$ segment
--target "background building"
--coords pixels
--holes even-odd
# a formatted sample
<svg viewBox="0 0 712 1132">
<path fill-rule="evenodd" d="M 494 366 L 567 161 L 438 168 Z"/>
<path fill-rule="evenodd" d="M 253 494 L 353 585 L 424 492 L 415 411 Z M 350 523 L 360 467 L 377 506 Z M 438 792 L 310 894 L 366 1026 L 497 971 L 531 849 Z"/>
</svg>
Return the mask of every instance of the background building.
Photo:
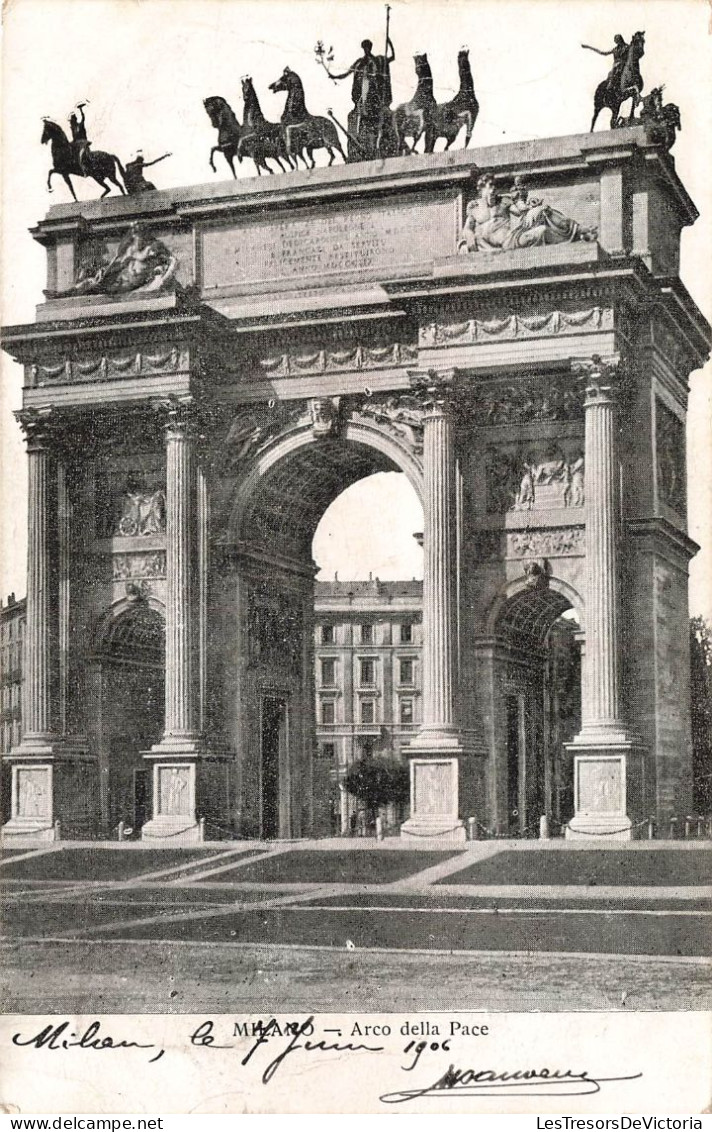
<svg viewBox="0 0 712 1132">
<path fill-rule="evenodd" d="M 348 831 L 358 809 L 354 799 L 345 795 L 342 784 L 349 767 L 362 757 L 400 757 L 402 748 L 410 742 L 420 722 L 422 617 L 422 581 L 381 581 L 377 578 L 364 581 L 342 581 L 316 582 L 314 642 L 316 699 L 316 730 L 319 758 L 329 763 L 331 788 L 330 809 L 332 830 Z"/>
<path fill-rule="evenodd" d="M 0 601 L 0 754 L 3 756 L 20 743 L 21 730 L 22 656 L 26 609 L 26 599 L 17 600 L 12 592 L 5 603 Z M 9 816 L 9 774 L 2 773 L 2 820 Z"/>
</svg>

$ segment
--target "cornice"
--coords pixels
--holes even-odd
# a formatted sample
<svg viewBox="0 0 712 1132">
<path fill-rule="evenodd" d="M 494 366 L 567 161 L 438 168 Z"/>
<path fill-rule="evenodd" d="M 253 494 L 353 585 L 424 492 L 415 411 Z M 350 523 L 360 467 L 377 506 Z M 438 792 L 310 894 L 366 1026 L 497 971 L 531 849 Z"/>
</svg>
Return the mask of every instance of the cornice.
<svg viewBox="0 0 712 1132">
<path fill-rule="evenodd" d="M 625 527 L 626 533 L 637 539 L 649 539 L 653 544 L 657 542 L 662 550 L 673 548 L 687 563 L 700 549 L 699 545 L 684 532 L 676 527 L 666 519 L 658 516 L 630 518 L 625 520 Z"/>
</svg>

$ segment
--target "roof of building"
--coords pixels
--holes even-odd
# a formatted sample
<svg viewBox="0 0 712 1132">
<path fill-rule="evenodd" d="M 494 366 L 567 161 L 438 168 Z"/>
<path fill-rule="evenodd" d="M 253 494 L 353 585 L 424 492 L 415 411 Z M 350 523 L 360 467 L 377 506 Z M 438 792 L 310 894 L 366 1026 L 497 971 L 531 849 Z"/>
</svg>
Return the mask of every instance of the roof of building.
<svg viewBox="0 0 712 1132">
<path fill-rule="evenodd" d="M 347 580 L 315 581 L 315 600 L 331 597 L 376 597 L 380 598 L 409 597 L 422 599 L 422 579 L 383 581 L 377 578 L 366 580 Z"/>
</svg>

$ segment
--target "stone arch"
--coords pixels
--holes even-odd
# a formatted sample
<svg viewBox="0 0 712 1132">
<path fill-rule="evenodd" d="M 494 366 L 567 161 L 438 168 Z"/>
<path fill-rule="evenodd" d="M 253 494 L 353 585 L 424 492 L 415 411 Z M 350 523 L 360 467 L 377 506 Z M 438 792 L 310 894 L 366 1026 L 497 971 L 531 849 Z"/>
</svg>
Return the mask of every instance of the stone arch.
<svg viewBox="0 0 712 1132">
<path fill-rule="evenodd" d="M 95 630 L 93 644 L 93 655 L 98 658 L 107 657 L 111 654 L 113 645 L 138 644 L 146 635 L 145 629 L 150 621 L 158 628 L 158 618 L 165 634 L 165 605 L 150 594 L 137 597 L 127 596 L 116 600 L 99 618 Z"/>
<path fill-rule="evenodd" d="M 343 424 L 338 435 L 333 438 L 316 437 L 310 425 L 279 435 L 262 450 L 237 483 L 227 526 L 227 542 L 243 541 L 247 534 L 248 515 L 256 504 L 263 508 L 269 507 L 272 493 L 275 510 L 279 509 L 280 470 L 294 483 L 301 469 L 310 490 L 318 479 L 321 489 L 315 494 L 304 494 L 301 514 L 307 525 L 319 512 L 319 517 L 338 494 L 366 475 L 379 471 L 396 471 L 405 475 L 422 504 L 423 498 L 423 482 L 422 465 L 417 453 L 391 433 L 370 422 L 350 419 Z M 322 464 L 328 464 L 328 479 L 323 476 Z M 295 515 L 293 511 L 289 516 L 290 524 L 294 523 Z M 360 449 L 361 460 L 354 458 Z"/>
<path fill-rule="evenodd" d="M 489 608 L 486 625 L 492 693 L 489 712 L 492 723 L 492 799 L 497 829 L 515 836 L 536 836 L 540 817 L 545 814 L 556 830 L 573 815 L 573 761 L 567 746 L 580 729 L 582 704 L 582 656 L 584 603 L 578 591 L 569 583 L 542 573 L 513 579 L 501 590 Z M 576 616 L 577 625 L 562 616 L 571 608 Z"/>
<path fill-rule="evenodd" d="M 532 587 L 526 575 L 509 582 L 497 595 L 491 604 L 485 622 L 485 635 L 489 638 L 497 636 L 498 623 L 508 608 L 512 608 L 514 604 L 533 594 L 538 598 L 538 603 L 542 608 L 542 614 L 546 605 L 553 612 L 558 604 L 560 614 L 568 608 L 573 608 L 581 630 L 585 632 L 585 606 L 582 596 L 571 584 L 554 576 L 547 578 L 547 585 L 539 590 Z M 543 595 L 549 594 L 548 598 Z"/>
<path fill-rule="evenodd" d="M 165 617 L 164 604 L 148 595 L 128 595 L 112 603 L 98 622 L 94 636 L 90 678 L 94 681 L 93 694 L 89 696 L 89 727 L 94 734 L 100 769 L 99 789 L 101 826 L 104 836 L 113 836 L 119 821 L 137 834 L 151 813 L 151 780 L 144 753 L 159 740 L 164 728 Z"/>
</svg>

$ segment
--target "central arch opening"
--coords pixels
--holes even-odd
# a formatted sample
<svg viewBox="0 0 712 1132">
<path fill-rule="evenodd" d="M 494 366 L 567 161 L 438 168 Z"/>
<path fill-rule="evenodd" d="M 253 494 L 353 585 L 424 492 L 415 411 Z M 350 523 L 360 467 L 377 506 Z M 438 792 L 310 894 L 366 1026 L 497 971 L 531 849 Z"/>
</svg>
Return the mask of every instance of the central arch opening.
<svg viewBox="0 0 712 1132">
<path fill-rule="evenodd" d="M 258 758 L 241 760 L 241 832 L 269 838 L 291 836 L 310 830 L 321 833 L 366 832 L 375 815 L 362 799 L 345 795 L 344 783 L 350 769 L 361 760 L 404 762 L 401 752 L 417 727 L 422 589 L 422 550 L 413 536 L 422 530 L 422 508 L 416 487 L 420 483 L 400 469 L 397 456 L 354 438 L 308 442 L 263 469 L 242 512 L 238 539 L 245 552 L 241 571 L 249 660 L 242 683 L 243 724 L 258 741 Z M 382 816 L 395 825 L 401 818 L 397 788 L 391 801 L 384 800 Z"/>
</svg>

